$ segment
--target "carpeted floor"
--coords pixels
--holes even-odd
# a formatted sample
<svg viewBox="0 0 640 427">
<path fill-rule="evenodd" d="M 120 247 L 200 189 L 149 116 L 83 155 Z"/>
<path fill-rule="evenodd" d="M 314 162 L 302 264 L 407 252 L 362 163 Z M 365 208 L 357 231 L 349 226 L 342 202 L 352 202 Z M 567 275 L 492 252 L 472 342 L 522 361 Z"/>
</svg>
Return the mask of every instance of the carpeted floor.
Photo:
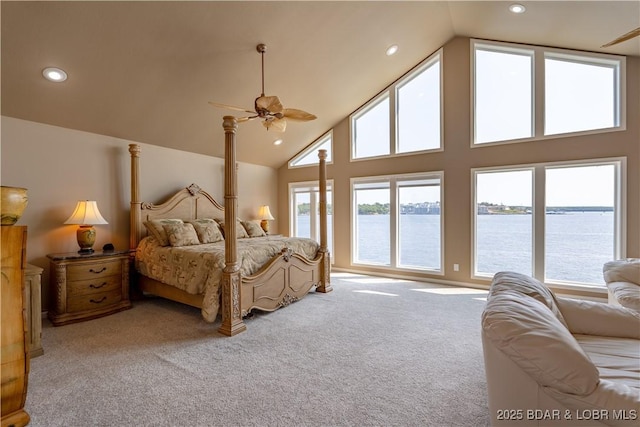
<svg viewBox="0 0 640 427">
<path fill-rule="evenodd" d="M 43 326 L 44 355 L 32 360 L 26 408 L 32 419 L 31 426 L 325 426 L 489 426 L 479 320 L 486 295 L 484 291 L 341 273 L 332 273 L 333 292 L 328 294 L 313 293 L 280 311 L 256 315 L 246 321 L 247 331 L 230 339 L 217 333 L 218 324 L 205 324 L 197 309 L 157 298 L 136 302 L 133 309 L 102 318 L 56 328 L 45 322 Z"/>
</svg>

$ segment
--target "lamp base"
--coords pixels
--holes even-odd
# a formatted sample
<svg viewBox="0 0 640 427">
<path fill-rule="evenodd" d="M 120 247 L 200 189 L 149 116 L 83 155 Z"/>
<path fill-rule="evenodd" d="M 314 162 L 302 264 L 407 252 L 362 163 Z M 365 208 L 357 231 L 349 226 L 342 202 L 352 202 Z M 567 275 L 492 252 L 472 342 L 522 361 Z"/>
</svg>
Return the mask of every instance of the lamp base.
<svg viewBox="0 0 640 427">
<path fill-rule="evenodd" d="M 95 242 L 96 235 L 96 231 L 94 227 L 90 225 L 81 225 L 77 231 L 77 242 L 81 249 L 77 253 L 84 254 L 89 254 L 95 252 L 92 248 Z"/>
<path fill-rule="evenodd" d="M 266 234 L 269 234 L 269 222 L 266 220 L 262 220 L 260 224 L 262 229 L 264 230 Z"/>
</svg>

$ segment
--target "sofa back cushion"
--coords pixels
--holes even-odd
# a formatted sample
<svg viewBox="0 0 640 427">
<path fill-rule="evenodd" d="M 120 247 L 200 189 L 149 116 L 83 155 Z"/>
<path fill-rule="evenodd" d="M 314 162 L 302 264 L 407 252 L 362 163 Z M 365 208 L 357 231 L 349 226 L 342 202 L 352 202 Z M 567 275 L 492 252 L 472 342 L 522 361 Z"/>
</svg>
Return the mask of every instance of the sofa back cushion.
<svg viewBox="0 0 640 427">
<path fill-rule="evenodd" d="M 535 278 L 519 273 L 508 271 L 495 273 L 489 294 L 489 298 L 504 291 L 516 291 L 521 294 L 526 295 L 542 303 L 549 308 L 556 318 L 567 328 L 567 324 L 559 308 L 557 300 L 554 294 L 543 284 Z"/>
<path fill-rule="evenodd" d="M 606 283 L 619 282 L 626 282 L 635 284 L 640 286 L 640 259 L 624 259 L 607 262 L 603 265 L 603 272 L 604 278 Z"/>
<path fill-rule="evenodd" d="M 488 301 L 482 316 L 482 331 L 492 344 L 504 353 L 540 385 L 550 387 L 566 393 L 585 395 L 594 391 L 599 381 L 598 370 L 568 330 L 548 307 L 537 299 L 514 290 L 503 290 L 499 293 L 493 294 Z"/>
</svg>

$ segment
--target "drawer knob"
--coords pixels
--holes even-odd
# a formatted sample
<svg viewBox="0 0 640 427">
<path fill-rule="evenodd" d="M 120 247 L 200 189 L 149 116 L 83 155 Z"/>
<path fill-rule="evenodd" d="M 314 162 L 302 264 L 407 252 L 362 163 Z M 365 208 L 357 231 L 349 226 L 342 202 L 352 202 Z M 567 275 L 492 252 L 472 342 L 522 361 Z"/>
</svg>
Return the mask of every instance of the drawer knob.
<svg viewBox="0 0 640 427">
<path fill-rule="evenodd" d="M 92 268 L 89 270 L 90 272 L 98 274 L 106 270 L 108 268 L 104 267 L 102 269 L 98 270 L 97 271 Z"/>
<path fill-rule="evenodd" d="M 99 289 L 107 285 L 107 282 L 104 282 L 98 285 L 92 284 L 89 285 L 89 287 L 95 289 Z"/>
<path fill-rule="evenodd" d="M 103 297 L 98 300 L 90 299 L 91 304 L 92 303 L 99 304 L 104 301 L 105 301 L 107 297 L 105 296 L 101 296 Z"/>
</svg>

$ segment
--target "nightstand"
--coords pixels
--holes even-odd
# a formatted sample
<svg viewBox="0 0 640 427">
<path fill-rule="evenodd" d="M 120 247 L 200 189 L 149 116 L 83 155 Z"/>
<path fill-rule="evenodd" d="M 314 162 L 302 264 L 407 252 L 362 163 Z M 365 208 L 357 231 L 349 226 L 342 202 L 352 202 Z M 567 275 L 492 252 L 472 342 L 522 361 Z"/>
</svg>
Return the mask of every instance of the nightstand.
<svg viewBox="0 0 640 427">
<path fill-rule="evenodd" d="M 131 304 L 129 296 L 129 251 L 123 251 L 95 252 L 90 254 L 69 253 L 49 254 L 52 300 L 52 305 L 47 316 L 55 326 L 96 318 L 131 308 Z"/>
</svg>

